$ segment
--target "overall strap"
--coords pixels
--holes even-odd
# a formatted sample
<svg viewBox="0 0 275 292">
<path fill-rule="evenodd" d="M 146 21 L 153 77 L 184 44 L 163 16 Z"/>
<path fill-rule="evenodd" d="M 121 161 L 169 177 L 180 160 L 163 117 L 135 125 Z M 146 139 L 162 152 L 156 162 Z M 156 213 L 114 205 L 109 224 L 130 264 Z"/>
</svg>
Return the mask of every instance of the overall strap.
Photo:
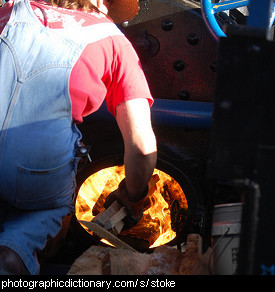
<svg viewBox="0 0 275 292">
<path fill-rule="evenodd" d="M 33 12 L 32 7 L 31 9 L 30 1 L 28 0 L 14 0 L 13 8 L 12 11 L 8 24 L 15 22 L 19 23 L 20 22 L 36 23 L 39 25 L 41 25 L 40 21 L 38 19 Z"/>
</svg>

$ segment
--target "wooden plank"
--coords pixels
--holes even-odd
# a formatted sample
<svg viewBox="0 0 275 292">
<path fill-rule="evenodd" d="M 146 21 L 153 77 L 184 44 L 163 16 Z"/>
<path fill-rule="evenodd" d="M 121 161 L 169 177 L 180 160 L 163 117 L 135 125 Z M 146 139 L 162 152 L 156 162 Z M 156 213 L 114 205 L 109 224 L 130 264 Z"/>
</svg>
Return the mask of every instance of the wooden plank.
<svg viewBox="0 0 275 292">
<path fill-rule="evenodd" d="M 90 230 L 100 237 L 105 239 L 119 249 L 128 249 L 133 251 L 137 251 L 129 245 L 124 242 L 110 232 L 105 229 L 96 223 L 90 222 L 89 227 Z"/>
<path fill-rule="evenodd" d="M 112 229 L 116 226 L 116 224 L 122 221 L 122 219 L 123 219 L 127 216 L 127 212 L 125 207 L 121 207 L 119 211 L 113 215 L 105 225 L 105 227 L 107 230 Z"/>
<path fill-rule="evenodd" d="M 114 225 L 119 221 L 126 217 L 127 213 L 125 211 L 125 216 L 120 219 L 122 217 L 120 216 L 118 218 L 115 216 L 122 208 L 120 204 L 116 201 L 114 201 L 109 207 L 102 212 L 100 213 L 92 219 L 93 222 L 97 222 L 101 225 L 105 227 L 107 225 L 113 225 L 110 223 L 110 219 L 114 217 L 115 215 L 114 220 L 118 219 L 117 220 L 114 224 Z M 119 213 L 119 215 L 123 215 L 122 213 Z M 108 227 L 107 229 L 109 229 Z"/>
</svg>

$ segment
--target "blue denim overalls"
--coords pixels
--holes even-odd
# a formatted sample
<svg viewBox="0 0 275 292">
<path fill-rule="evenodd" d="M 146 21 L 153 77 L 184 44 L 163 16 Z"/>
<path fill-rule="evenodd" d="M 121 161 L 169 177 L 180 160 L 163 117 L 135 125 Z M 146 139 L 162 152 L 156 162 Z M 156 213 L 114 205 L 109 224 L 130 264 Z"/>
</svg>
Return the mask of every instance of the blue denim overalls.
<svg viewBox="0 0 275 292">
<path fill-rule="evenodd" d="M 0 40 L 0 169 L 0 245 L 8 246 L 19 254 L 31 274 L 39 274 L 39 267 L 35 251 L 43 249 L 47 239 L 56 235 L 60 229 L 62 218 L 74 210 L 72 203 L 74 195 L 76 167 L 79 159 L 75 154 L 81 135 L 72 120 L 71 111 L 71 103 L 69 93 L 69 78 L 72 68 L 88 42 L 95 41 L 104 37 L 99 35 L 97 30 L 88 37 L 85 30 L 81 33 L 66 31 L 52 30 L 44 27 L 35 15 L 28 0 L 15 0 L 9 22 L 3 30 Z M 105 37 L 111 35 L 121 34 L 114 24 L 108 23 L 111 30 Z"/>
</svg>

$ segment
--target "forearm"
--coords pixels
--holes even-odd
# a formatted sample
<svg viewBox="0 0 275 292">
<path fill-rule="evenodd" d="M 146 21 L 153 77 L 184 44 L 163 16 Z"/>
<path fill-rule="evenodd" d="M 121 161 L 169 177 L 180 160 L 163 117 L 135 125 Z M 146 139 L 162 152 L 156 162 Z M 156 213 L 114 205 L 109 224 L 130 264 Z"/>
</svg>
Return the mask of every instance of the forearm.
<svg viewBox="0 0 275 292">
<path fill-rule="evenodd" d="M 154 150 L 150 153 L 146 154 L 142 153 L 139 149 L 132 150 L 128 152 L 125 151 L 124 161 L 125 167 L 126 181 L 126 185 L 129 197 L 129 200 L 133 201 L 139 201 L 140 197 L 147 185 L 153 173 L 156 163 L 157 157 L 156 148 L 157 147 L 153 146 Z M 154 139 L 152 139 L 152 145 L 156 145 Z"/>
<path fill-rule="evenodd" d="M 152 175 L 156 164 L 157 154 L 156 138 L 152 129 L 150 115 L 150 109 L 147 100 L 142 99 L 128 101 L 122 104 L 117 107 L 117 121 L 123 137 L 125 149 L 124 158 L 126 181 L 126 186 L 129 198 L 131 200 L 135 201 L 142 194 Z"/>
</svg>

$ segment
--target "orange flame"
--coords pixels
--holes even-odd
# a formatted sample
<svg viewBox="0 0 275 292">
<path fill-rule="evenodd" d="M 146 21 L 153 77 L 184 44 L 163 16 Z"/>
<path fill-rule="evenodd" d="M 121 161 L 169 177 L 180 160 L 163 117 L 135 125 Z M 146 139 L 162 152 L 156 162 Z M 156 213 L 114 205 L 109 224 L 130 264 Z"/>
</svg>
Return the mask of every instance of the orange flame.
<svg viewBox="0 0 275 292">
<path fill-rule="evenodd" d="M 153 175 L 158 175 L 159 179 L 156 190 L 145 200 L 143 217 L 138 224 L 129 230 L 122 231 L 121 235 L 129 236 L 146 240 L 150 243 L 150 248 L 166 244 L 175 238 L 176 234 L 171 228 L 170 208 L 173 200 L 177 199 L 179 201 L 182 208 L 188 208 L 187 201 L 183 191 L 178 183 L 169 175 L 155 168 Z M 113 167 L 105 168 L 93 174 L 86 179 L 79 190 L 76 202 L 76 216 L 78 220 L 91 221 L 95 216 L 95 215 L 104 210 L 103 204 L 108 194 L 117 188 L 121 180 L 125 177 L 124 166 L 115 166 Z M 88 229 L 83 226 L 86 230 Z"/>
</svg>

